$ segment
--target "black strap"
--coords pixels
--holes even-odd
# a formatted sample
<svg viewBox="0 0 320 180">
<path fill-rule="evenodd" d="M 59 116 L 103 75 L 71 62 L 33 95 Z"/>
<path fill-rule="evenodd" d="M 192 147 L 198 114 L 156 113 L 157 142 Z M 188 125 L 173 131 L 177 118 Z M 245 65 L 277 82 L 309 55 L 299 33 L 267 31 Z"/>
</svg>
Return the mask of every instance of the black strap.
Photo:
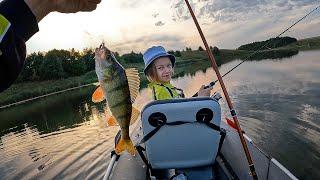
<svg viewBox="0 0 320 180">
<path fill-rule="evenodd" d="M 118 161 L 120 157 L 120 155 L 116 154 L 114 150 L 112 151 L 111 152 L 111 159 L 115 154 L 116 158 L 116 161 Z"/>
<path fill-rule="evenodd" d="M 222 147 L 226 134 L 226 130 L 222 128 L 220 128 L 220 133 L 221 137 L 219 143 L 218 149 L 217 153 L 218 151 L 217 155 L 217 157 L 219 153 L 220 155 L 220 151 Z"/>
<path fill-rule="evenodd" d="M 172 91 L 169 87 L 165 86 L 166 90 L 167 89 L 170 94 L 173 99 L 174 97 L 174 96 Z"/>
<path fill-rule="evenodd" d="M 156 84 L 158 85 L 166 88 L 170 94 L 172 98 L 174 98 L 173 94 L 170 88 L 166 86 L 165 86 L 162 84 Z"/>
<path fill-rule="evenodd" d="M 148 161 L 143 152 L 144 151 L 146 151 L 145 148 L 141 147 L 143 146 L 137 145 L 135 147 L 138 153 L 143 161 L 147 167 L 146 174 L 146 176 L 149 180 L 150 175 L 149 171 L 152 171 L 152 167 L 150 163 Z"/>
<path fill-rule="evenodd" d="M 202 122 L 203 123 L 210 127 L 211 128 L 217 131 L 221 132 L 221 128 L 218 126 L 212 123 L 208 123 Z"/>
<path fill-rule="evenodd" d="M 212 123 L 208 123 L 201 121 L 202 122 L 197 121 L 193 122 L 179 121 L 174 121 L 176 122 L 164 123 L 166 124 L 161 124 L 157 127 L 151 131 L 146 135 L 143 138 L 138 144 L 138 145 L 135 146 L 138 152 L 138 153 L 145 164 L 146 164 L 147 168 L 146 172 L 146 176 L 149 177 L 149 170 L 152 171 L 152 167 L 151 165 L 145 156 L 143 152 L 144 151 L 146 151 L 140 144 L 144 143 L 150 139 L 162 126 L 167 125 L 178 125 L 196 123 L 201 123 L 206 124 L 206 125 L 214 130 L 219 131 L 221 136 L 219 144 L 217 156 L 219 153 L 221 148 L 224 141 L 224 139 L 226 135 L 226 131 L 218 126 Z"/>
<path fill-rule="evenodd" d="M 143 161 L 147 166 L 149 169 L 153 169 L 152 168 L 145 156 L 143 152 L 144 151 L 146 151 L 145 148 L 141 147 L 143 146 L 138 145 L 136 146 L 135 147 L 138 153 Z"/>
<path fill-rule="evenodd" d="M 221 132 L 221 128 L 218 126 L 214 124 L 209 122 L 210 123 L 206 123 L 202 121 L 201 122 L 197 121 L 193 122 L 180 121 L 176 121 L 174 122 L 173 122 L 161 124 L 157 127 L 151 131 L 146 135 L 143 138 L 139 143 L 139 145 L 146 142 L 147 141 L 163 126 L 166 125 L 172 126 L 185 124 L 196 123 L 201 123 L 206 125 L 214 130 Z"/>
<path fill-rule="evenodd" d="M 157 127 L 151 131 L 146 135 L 145 135 L 141 141 L 140 140 L 139 145 L 145 142 L 151 138 L 162 126 L 158 126 L 160 127 Z"/>
<path fill-rule="evenodd" d="M 175 89 L 179 91 L 180 91 L 181 98 L 185 98 L 185 95 L 182 89 L 174 87 L 174 89 Z"/>
<path fill-rule="evenodd" d="M 157 83 L 157 85 L 164 87 L 165 87 L 170 94 L 173 99 L 174 97 L 174 96 L 172 91 L 173 90 L 168 87 L 162 84 Z M 172 88 L 175 90 L 181 91 L 180 92 L 181 98 L 184 98 L 185 96 L 183 90 L 179 88 L 175 87 Z M 154 97 L 155 95 L 155 89 L 154 91 Z M 156 101 L 156 98 L 155 99 Z"/>
<path fill-rule="evenodd" d="M 157 100 L 156 94 L 154 86 L 153 85 L 153 90 L 154 100 Z"/>
</svg>

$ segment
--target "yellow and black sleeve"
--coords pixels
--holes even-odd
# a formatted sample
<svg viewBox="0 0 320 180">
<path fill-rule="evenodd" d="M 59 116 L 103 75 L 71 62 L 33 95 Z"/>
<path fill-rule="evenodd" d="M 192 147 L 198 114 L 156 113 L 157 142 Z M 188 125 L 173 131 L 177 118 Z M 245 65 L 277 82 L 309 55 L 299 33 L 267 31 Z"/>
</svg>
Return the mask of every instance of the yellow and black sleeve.
<svg viewBox="0 0 320 180">
<path fill-rule="evenodd" d="M 26 56 L 26 47 L 25 42 L 33 35 L 39 30 L 36 18 L 26 3 L 22 0 L 3 0 L 0 4 L 0 92 L 8 88 L 17 78 L 22 69 Z"/>
</svg>

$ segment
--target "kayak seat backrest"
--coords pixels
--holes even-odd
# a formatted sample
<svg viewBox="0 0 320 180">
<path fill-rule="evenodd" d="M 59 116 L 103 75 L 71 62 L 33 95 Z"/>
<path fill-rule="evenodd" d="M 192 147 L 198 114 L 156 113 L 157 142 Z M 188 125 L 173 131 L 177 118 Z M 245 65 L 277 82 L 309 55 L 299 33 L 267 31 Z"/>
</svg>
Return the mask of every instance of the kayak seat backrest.
<svg viewBox="0 0 320 180">
<path fill-rule="evenodd" d="M 212 129 L 205 124 L 197 122 L 197 119 L 201 121 L 208 121 L 220 127 L 221 117 L 221 111 L 219 103 L 215 99 L 208 97 L 197 97 L 199 98 L 175 99 L 154 101 L 145 106 L 141 114 L 143 136 L 145 136 L 162 124 L 161 128 L 149 139 L 145 143 L 147 158 L 153 169 L 183 168 L 203 166 L 213 164 L 217 154 L 220 138 L 220 132 Z M 174 122 L 191 122 L 187 123 L 174 124 Z"/>
</svg>

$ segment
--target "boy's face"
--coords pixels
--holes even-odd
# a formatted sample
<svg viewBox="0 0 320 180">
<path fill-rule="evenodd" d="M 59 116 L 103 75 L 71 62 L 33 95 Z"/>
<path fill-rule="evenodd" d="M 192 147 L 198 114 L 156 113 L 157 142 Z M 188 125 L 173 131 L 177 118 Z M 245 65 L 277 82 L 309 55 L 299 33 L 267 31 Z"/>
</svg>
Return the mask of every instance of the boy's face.
<svg viewBox="0 0 320 180">
<path fill-rule="evenodd" d="M 173 69 L 171 61 L 168 57 L 160 57 L 154 61 L 157 74 L 157 75 L 159 79 L 158 79 L 161 83 L 166 82 L 170 82 L 173 73 Z"/>
</svg>

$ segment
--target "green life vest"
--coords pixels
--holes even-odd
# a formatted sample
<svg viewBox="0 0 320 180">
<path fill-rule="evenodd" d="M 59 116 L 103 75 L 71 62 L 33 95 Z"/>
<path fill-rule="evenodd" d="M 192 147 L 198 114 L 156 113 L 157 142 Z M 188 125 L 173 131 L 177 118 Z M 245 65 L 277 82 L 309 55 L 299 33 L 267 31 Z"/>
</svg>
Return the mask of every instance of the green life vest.
<svg viewBox="0 0 320 180">
<path fill-rule="evenodd" d="M 148 84 L 148 86 L 152 91 L 154 100 L 162 100 L 167 99 L 180 98 L 184 98 L 183 90 L 175 87 L 169 83 L 160 83 L 152 82 Z"/>
</svg>

